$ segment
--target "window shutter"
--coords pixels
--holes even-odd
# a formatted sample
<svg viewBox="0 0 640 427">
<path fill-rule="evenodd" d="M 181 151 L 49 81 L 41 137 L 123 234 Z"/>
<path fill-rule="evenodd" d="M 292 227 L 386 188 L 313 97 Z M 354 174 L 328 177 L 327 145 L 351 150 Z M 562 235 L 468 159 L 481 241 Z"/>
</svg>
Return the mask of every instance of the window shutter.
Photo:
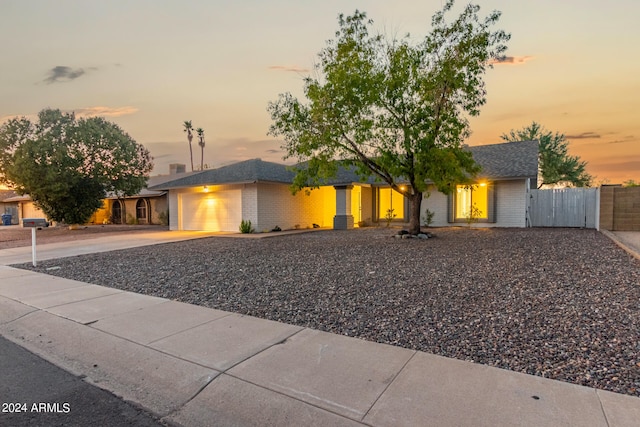
<svg viewBox="0 0 640 427">
<path fill-rule="evenodd" d="M 455 195 L 454 191 L 447 196 L 448 197 L 447 208 L 447 219 L 448 223 L 454 223 L 455 221 L 455 207 L 454 205 Z"/>
<path fill-rule="evenodd" d="M 495 183 L 488 183 L 487 187 L 488 217 L 488 223 L 496 223 L 496 198 Z"/>
</svg>

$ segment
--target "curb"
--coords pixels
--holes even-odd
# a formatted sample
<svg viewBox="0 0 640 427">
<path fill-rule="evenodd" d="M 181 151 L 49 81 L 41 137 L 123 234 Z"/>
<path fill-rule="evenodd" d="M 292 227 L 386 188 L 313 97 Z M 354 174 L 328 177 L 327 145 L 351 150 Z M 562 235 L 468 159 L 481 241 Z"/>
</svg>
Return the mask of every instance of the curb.
<svg viewBox="0 0 640 427">
<path fill-rule="evenodd" d="M 615 234 L 610 231 L 602 229 L 603 230 L 599 230 L 602 234 L 606 236 L 610 239 L 616 244 L 636 259 L 640 261 L 640 253 L 628 246 L 619 239 Z"/>
</svg>

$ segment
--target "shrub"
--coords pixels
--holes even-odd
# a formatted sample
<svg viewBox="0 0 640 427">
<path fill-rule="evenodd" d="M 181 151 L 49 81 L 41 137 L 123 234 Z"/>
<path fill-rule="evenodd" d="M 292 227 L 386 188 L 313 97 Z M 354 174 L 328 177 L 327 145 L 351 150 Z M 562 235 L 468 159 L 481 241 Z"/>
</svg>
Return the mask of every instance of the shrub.
<svg viewBox="0 0 640 427">
<path fill-rule="evenodd" d="M 249 233 L 253 233 L 255 231 L 250 220 L 242 220 L 239 227 L 240 232 L 245 234 Z"/>
<path fill-rule="evenodd" d="M 168 210 L 164 210 L 166 211 L 159 212 L 158 217 L 159 220 L 162 225 L 167 226 L 169 225 L 169 212 Z"/>
<path fill-rule="evenodd" d="M 478 219 L 482 213 L 480 209 L 478 208 L 476 204 L 473 204 L 469 211 L 466 215 L 465 217 L 465 221 L 470 228 L 472 224 L 478 222 Z"/>
<path fill-rule="evenodd" d="M 392 209 L 388 209 L 384 218 L 386 221 L 386 226 L 389 227 L 392 220 L 397 216 L 394 212 L 394 211 L 393 207 Z"/>
<path fill-rule="evenodd" d="M 435 212 L 433 212 L 428 209 L 426 209 L 426 210 L 422 217 L 423 224 L 428 228 L 433 221 L 433 218 L 435 214 Z"/>
</svg>

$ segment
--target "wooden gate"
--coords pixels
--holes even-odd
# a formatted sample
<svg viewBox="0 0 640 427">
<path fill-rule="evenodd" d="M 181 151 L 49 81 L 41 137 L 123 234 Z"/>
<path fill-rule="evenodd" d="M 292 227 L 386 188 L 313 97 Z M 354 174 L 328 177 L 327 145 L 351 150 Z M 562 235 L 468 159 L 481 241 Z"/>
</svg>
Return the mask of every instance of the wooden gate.
<svg viewBox="0 0 640 427">
<path fill-rule="evenodd" d="M 598 194 L 596 188 L 569 188 L 565 189 L 530 190 L 529 206 L 528 210 L 529 214 L 530 226 L 535 227 L 566 227 L 597 228 Z"/>
</svg>

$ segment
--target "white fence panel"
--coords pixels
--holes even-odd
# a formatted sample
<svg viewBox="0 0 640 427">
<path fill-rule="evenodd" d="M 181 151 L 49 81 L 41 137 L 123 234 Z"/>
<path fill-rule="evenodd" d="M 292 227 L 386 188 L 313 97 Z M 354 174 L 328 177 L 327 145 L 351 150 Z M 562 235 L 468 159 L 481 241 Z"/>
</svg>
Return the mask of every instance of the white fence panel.
<svg viewBox="0 0 640 427">
<path fill-rule="evenodd" d="M 597 189 L 593 188 L 569 188 L 567 189 L 531 190 L 530 193 L 529 216 L 533 227 L 566 227 L 597 228 Z"/>
</svg>

